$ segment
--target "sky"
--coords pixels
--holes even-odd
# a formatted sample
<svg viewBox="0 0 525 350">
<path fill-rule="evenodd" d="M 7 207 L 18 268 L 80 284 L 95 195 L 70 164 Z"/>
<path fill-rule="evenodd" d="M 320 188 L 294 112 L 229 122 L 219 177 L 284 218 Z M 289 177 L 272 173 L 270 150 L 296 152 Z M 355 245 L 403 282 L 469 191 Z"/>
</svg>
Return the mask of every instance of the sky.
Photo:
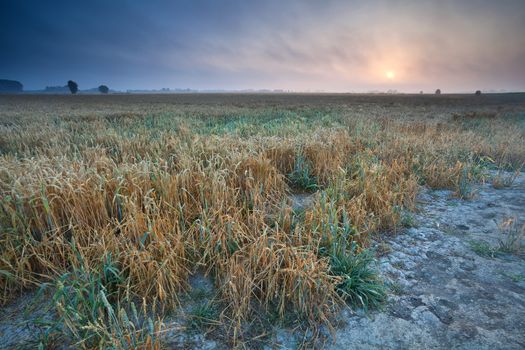
<svg viewBox="0 0 525 350">
<path fill-rule="evenodd" d="M 405 92 L 433 91 L 438 87 L 444 92 L 467 92 L 479 89 L 491 90 L 525 91 L 525 0 L 411 0 L 372 0 L 364 1 L 342 0 L 272 0 L 260 1 L 212 0 L 150 1 L 118 0 L 66 1 L 0 0 L 0 79 L 21 80 L 26 90 L 65 84 L 69 79 L 76 80 L 81 90 L 104 84 L 118 90 L 173 88 L 240 90 L 245 89 L 278 89 L 304 91 L 362 92 L 393 89 Z"/>
</svg>

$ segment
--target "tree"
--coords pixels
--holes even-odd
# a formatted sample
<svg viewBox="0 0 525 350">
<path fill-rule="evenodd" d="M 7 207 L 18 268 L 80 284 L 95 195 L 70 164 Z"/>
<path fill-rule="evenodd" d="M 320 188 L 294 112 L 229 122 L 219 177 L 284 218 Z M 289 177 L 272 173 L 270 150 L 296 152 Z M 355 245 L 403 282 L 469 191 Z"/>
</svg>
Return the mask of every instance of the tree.
<svg viewBox="0 0 525 350">
<path fill-rule="evenodd" d="M 481 91 L 479 90 L 478 89 L 475 93 L 476 96 L 480 96 L 481 95 Z"/>
<path fill-rule="evenodd" d="M 22 92 L 23 90 L 23 86 L 19 81 L 9 80 L 0 79 L 0 92 Z"/>
<path fill-rule="evenodd" d="M 107 94 L 109 92 L 109 88 L 105 85 L 100 85 L 98 88 L 99 92 L 105 94 Z"/>
<path fill-rule="evenodd" d="M 69 89 L 72 94 L 76 94 L 78 91 L 78 84 L 75 82 L 71 80 L 69 80 L 67 84 L 67 85 Z"/>
<path fill-rule="evenodd" d="M 440 95 L 441 94 L 441 90 L 439 89 L 438 88 L 435 92 L 436 95 Z"/>
</svg>

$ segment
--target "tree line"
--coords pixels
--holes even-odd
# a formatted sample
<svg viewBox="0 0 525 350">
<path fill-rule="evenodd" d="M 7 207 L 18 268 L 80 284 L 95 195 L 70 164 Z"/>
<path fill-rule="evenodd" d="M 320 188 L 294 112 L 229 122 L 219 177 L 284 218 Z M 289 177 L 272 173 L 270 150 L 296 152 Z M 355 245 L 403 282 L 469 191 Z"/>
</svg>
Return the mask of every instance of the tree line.
<svg viewBox="0 0 525 350">
<path fill-rule="evenodd" d="M 72 94 L 76 94 L 78 91 L 78 85 L 75 81 L 71 80 L 70 79 L 67 83 L 67 86 Z M 101 93 L 106 94 L 110 91 L 109 90 L 108 86 L 104 85 L 100 85 L 97 90 Z"/>
<path fill-rule="evenodd" d="M 18 93 L 23 92 L 23 85 L 21 82 L 14 80 L 0 79 L 0 92 L 11 93 Z M 53 90 L 49 91 L 60 92 L 67 87 L 72 94 L 76 94 L 79 90 L 78 85 L 75 81 L 69 80 L 66 86 L 50 87 L 46 87 L 46 92 L 48 88 Z M 97 87 L 98 91 L 103 94 L 109 94 L 109 87 L 103 84 Z"/>
</svg>

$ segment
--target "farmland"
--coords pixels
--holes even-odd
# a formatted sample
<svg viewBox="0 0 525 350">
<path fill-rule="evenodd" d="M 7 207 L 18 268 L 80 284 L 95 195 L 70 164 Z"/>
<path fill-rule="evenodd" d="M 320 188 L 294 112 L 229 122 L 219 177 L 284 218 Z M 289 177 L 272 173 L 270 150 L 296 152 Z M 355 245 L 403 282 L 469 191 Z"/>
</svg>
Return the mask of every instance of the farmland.
<svg viewBox="0 0 525 350">
<path fill-rule="evenodd" d="M 453 203 L 476 203 L 479 185 L 509 190 L 525 164 L 525 94 L 447 95 L 252 94 L 186 94 L 118 95 L 0 95 L 0 304 L 6 307 L 29 295 L 47 310 L 35 343 L 50 348 L 64 344 L 82 348 L 163 348 L 174 333 L 202 332 L 223 346 L 256 347 L 269 340 L 274 323 L 305 335 L 305 344 L 319 346 L 319 340 L 337 333 L 339 315 L 345 309 L 371 311 L 384 308 L 396 290 L 395 281 L 387 282 L 375 264 L 390 239 L 403 240 L 419 211 L 417 197 L 426 191 L 447 191 Z M 511 222 L 518 238 L 500 249 L 471 244 L 481 254 L 508 254 L 518 258 L 513 264 L 522 269 L 521 251 L 522 215 Z"/>
</svg>

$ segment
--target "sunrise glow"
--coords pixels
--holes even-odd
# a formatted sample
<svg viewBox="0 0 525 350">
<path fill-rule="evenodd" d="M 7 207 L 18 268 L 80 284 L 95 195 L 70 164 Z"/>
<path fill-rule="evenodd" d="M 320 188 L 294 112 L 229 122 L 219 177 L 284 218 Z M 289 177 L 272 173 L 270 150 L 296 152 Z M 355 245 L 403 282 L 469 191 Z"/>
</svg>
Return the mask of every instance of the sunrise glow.
<svg viewBox="0 0 525 350">
<path fill-rule="evenodd" d="M 242 2 L 227 0 L 221 2 L 198 0 L 190 1 L 128 2 L 95 0 L 95 5 L 78 4 L 62 0 L 50 3 L 33 0 L 25 1 L 5 0 L 0 7 L 0 22 L 7 30 L 0 44 L 1 52 L 0 79 L 15 79 L 22 82 L 25 90 L 43 89 L 73 78 L 79 81 L 82 89 L 95 87 L 102 81 L 119 90 L 168 88 L 218 91 L 229 90 L 267 90 L 346 92 L 364 92 L 394 90 L 405 92 L 434 91 L 438 88 L 451 92 L 469 92 L 479 89 L 498 91 L 520 91 L 525 89 L 524 56 L 525 0 L 504 0 L 504 7 L 499 2 L 459 0 L 433 1 L 401 0 L 392 5 L 389 0 L 356 1 L 337 0 L 325 2 L 293 0 L 284 2 L 275 0 Z"/>
</svg>

